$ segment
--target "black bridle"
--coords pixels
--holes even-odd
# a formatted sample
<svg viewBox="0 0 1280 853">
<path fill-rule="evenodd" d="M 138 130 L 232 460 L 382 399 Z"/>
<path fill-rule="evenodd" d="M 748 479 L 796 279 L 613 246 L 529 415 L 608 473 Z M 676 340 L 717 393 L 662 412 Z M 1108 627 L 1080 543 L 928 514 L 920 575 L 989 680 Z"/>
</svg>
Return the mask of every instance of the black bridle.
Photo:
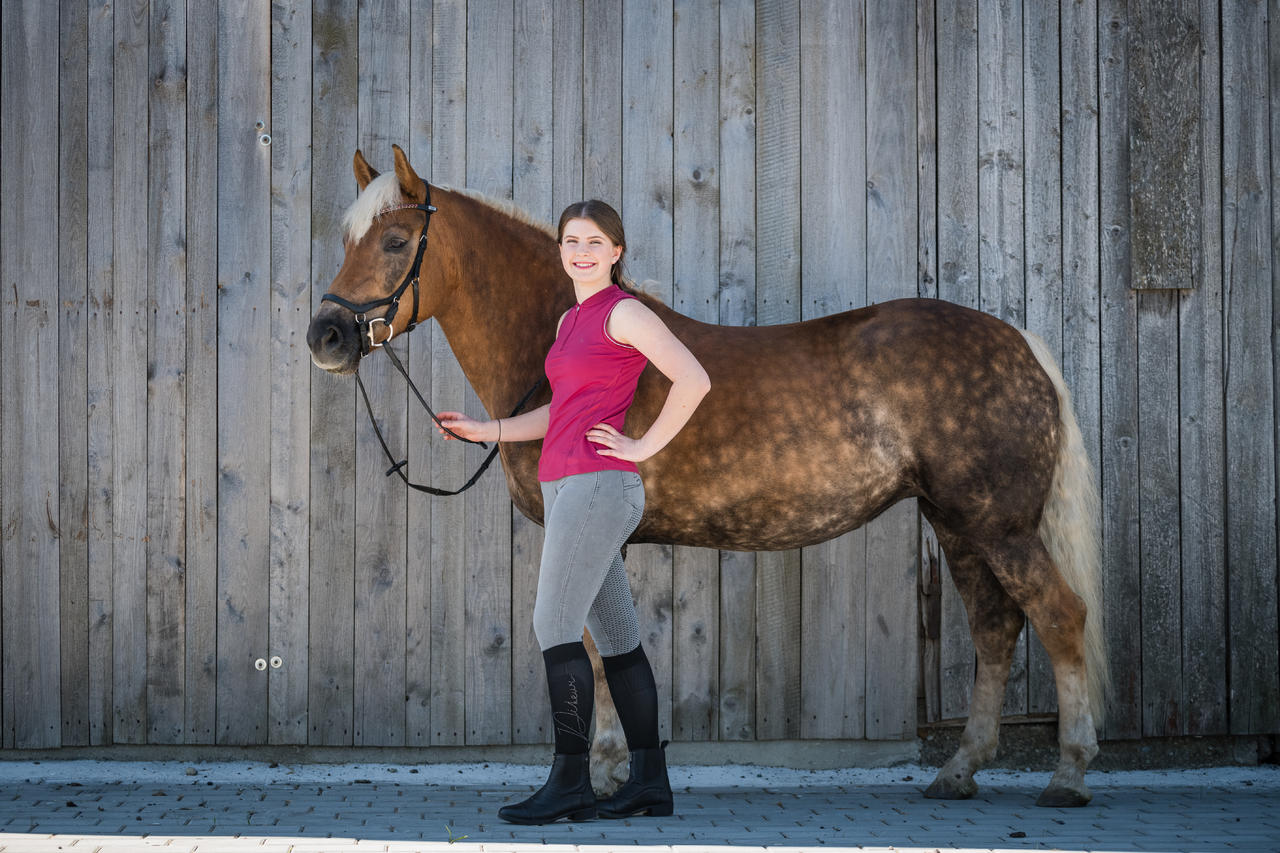
<svg viewBox="0 0 1280 853">
<path fill-rule="evenodd" d="M 362 358 L 376 348 L 381 348 L 404 378 L 418 401 L 441 430 L 459 440 L 486 449 L 486 443 L 465 438 L 445 427 L 416 386 L 399 357 L 388 344 L 395 335 L 393 322 L 405 291 L 412 288 L 413 306 L 404 334 L 416 328 L 419 305 L 419 285 L 420 269 L 425 253 L 431 216 L 438 210 L 430 202 L 430 185 L 424 181 L 426 197 L 424 202 L 395 205 L 379 211 L 374 217 L 400 210 L 420 210 L 426 214 L 413 263 L 404 279 L 392 294 L 380 299 L 358 304 L 331 293 L 323 294 L 321 301 L 331 301 L 353 312 L 355 316 Z M 355 376 L 373 429 L 391 466 L 385 476 L 398 475 L 408 488 L 438 496 L 454 496 L 470 488 L 488 468 L 499 451 L 499 444 L 495 444 L 479 467 L 463 486 L 455 490 L 444 490 L 410 481 L 404 470 L 408 463 L 407 457 L 397 463 L 373 414 L 369 397 L 357 368 Z M 540 379 L 518 402 L 508 417 L 516 416 L 541 385 Z M 374 326 L 377 322 L 387 326 L 388 336 L 381 343 L 374 339 Z M 369 318 L 368 312 L 389 306 L 382 316 Z"/>
</svg>

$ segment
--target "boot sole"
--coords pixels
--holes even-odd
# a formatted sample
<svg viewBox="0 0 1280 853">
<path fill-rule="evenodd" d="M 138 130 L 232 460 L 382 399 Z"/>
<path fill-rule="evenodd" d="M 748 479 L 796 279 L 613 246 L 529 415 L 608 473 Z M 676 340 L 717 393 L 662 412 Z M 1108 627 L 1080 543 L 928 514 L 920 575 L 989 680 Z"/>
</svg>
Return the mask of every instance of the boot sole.
<svg viewBox="0 0 1280 853">
<path fill-rule="evenodd" d="M 645 806 L 626 812 L 599 812 L 599 817 L 606 819 L 622 819 L 639 816 L 662 817 L 670 817 L 674 811 L 674 803 L 666 803 L 649 806 Z"/>
<path fill-rule="evenodd" d="M 523 818 L 515 816 L 504 815 L 499 811 L 499 817 L 506 822 L 519 825 L 546 825 L 566 818 L 571 821 L 576 822 L 589 821 L 597 818 L 597 810 L 592 807 L 572 812 L 568 812 L 542 818 Z"/>
</svg>

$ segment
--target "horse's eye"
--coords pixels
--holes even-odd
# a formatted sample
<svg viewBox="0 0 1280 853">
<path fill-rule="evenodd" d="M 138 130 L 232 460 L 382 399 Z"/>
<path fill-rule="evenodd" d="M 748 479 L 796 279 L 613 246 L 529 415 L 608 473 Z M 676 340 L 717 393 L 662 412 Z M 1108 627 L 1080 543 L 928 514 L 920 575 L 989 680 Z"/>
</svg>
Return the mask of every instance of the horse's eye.
<svg viewBox="0 0 1280 853">
<path fill-rule="evenodd" d="M 384 249 L 387 251 L 397 251 L 403 248 L 408 243 L 405 239 L 397 237 L 392 237 L 387 239 L 384 245 Z"/>
</svg>

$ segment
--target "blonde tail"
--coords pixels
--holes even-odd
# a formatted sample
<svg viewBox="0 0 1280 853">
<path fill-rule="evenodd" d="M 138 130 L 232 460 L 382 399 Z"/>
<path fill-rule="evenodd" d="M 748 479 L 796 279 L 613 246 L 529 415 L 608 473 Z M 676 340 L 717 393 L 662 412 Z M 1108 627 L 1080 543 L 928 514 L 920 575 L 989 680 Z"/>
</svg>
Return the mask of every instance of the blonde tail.
<svg viewBox="0 0 1280 853">
<path fill-rule="evenodd" d="M 1103 621 L 1099 528 L 1100 500 L 1093 469 L 1088 457 L 1063 376 L 1045 342 L 1033 333 L 1023 330 L 1023 334 L 1040 364 L 1053 383 L 1058 398 L 1061 429 L 1058 454 L 1050 493 L 1038 531 L 1054 563 L 1070 587 L 1085 603 L 1087 610 L 1084 641 L 1091 711 L 1095 726 L 1102 727 L 1105 706 L 1104 697 L 1111 686 Z"/>
</svg>

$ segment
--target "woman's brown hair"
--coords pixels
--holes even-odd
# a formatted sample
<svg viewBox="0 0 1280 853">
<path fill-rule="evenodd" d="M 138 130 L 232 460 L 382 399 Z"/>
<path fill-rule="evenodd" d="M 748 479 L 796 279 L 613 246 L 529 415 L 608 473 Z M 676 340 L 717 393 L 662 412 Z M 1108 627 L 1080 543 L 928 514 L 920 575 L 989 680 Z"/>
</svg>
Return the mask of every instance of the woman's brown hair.
<svg viewBox="0 0 1280 853">
<path fill-rule="evenodd" d="M 626 239 L 621 217 L 611 205 L 598 199 L 591 199 L 569 205 L 563 212 L 559 220 L 557 231 L 557 244 L 562 242 L 565 228 L 569 221 L 576 219 L 590 220 L 616 246 L 622 248 L 622 253 L 612 267 L 610 273 L 611 282 L 627 293 L 636 293 L 634 289 L 623 273 L 623 261 L 626 251 Z"/>
</svg>

